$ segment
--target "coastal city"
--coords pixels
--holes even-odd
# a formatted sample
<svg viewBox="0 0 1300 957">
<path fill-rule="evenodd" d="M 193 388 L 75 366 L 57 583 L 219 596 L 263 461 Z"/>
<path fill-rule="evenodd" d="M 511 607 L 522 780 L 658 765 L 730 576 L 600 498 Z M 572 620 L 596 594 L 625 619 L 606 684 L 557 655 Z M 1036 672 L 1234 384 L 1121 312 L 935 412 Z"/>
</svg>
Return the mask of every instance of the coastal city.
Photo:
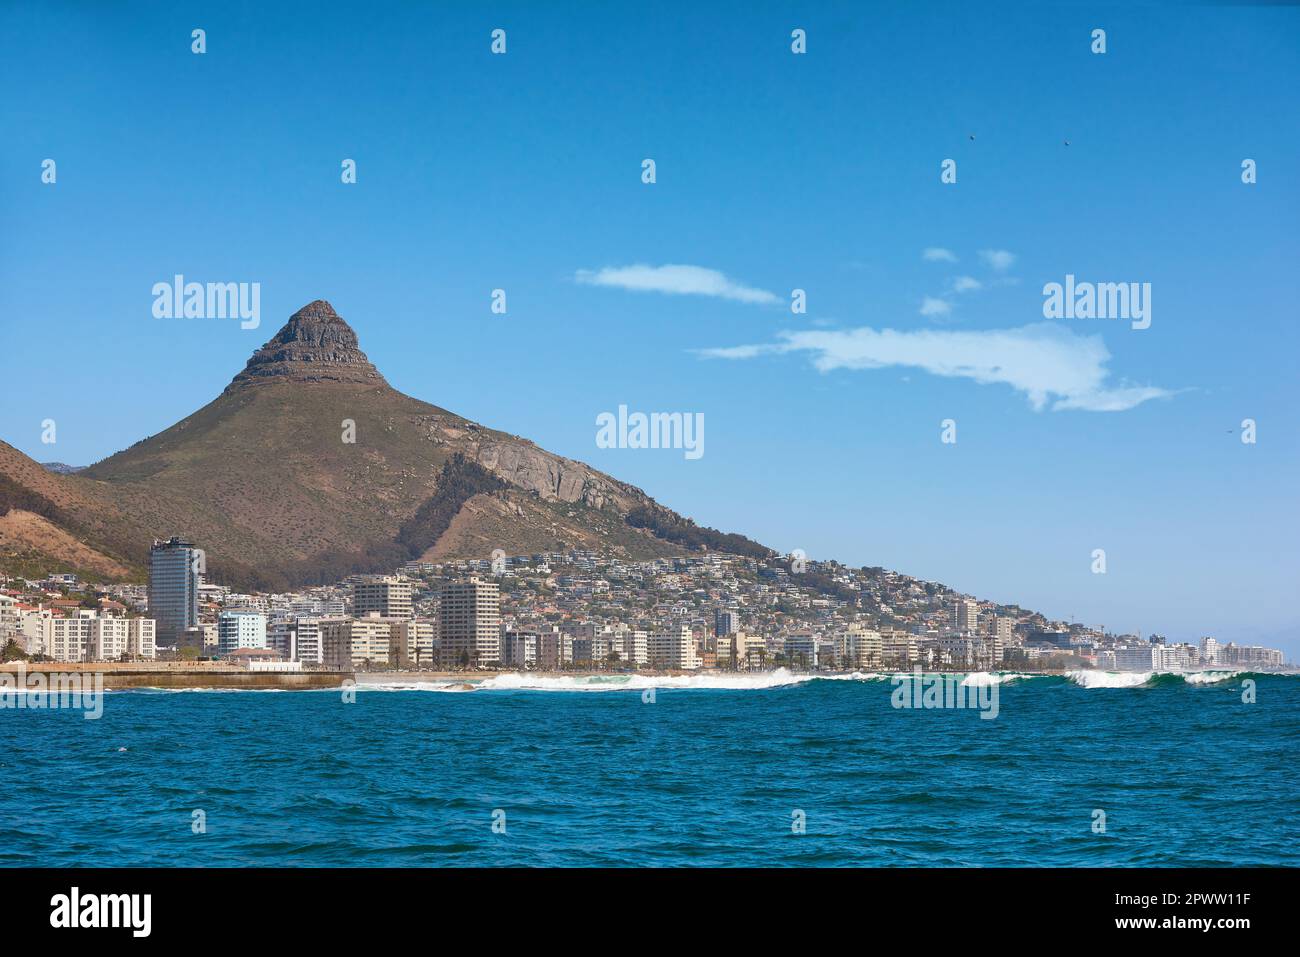
<svg viewBox="0 0 1300 957">
<path fill-rule="evenodd" d="M 607 558 L 586 549 L 515 557 L 498 550 L 485 560 L 410 561 L 387 575 L 353 575 L 335 584 L 276 594 L 244 593 L 208 579 L 204 552 L 197 544 L 174 537 L 150 547 L 147 584 L 87 582 L 68 572 L 36 580 L 0 575 L 0 645 L 5 660 L 48 662 L 219 661 L 266 671 L 646 671 L 664 672 L 792 670 L 826 672 L 918 667 L 952 671 L 1093 669 L 1140 672 L 1224 668 L 1264 671 L 1286 668 L 1283 651 L 1204 636 L 1195 644 L 1053 620 L 1016 606 L 985 601 L 881 568 L 853 568 L 794 555 L 764 559 L 709 553 L 637 562 Z"/>
</svg>

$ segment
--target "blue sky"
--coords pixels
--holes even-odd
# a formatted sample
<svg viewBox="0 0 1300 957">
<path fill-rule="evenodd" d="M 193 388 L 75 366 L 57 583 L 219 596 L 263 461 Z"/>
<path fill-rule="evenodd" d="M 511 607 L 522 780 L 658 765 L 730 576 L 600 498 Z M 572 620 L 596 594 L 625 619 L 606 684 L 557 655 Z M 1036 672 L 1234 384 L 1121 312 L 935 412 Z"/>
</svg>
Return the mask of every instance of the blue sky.
<svg viewBox="0 0 1300 957">
<path fill-rule="evenodd" d="M 6 4 L 0 18 L 0 316 L 6 345 L 0 435 L 37 459 L 86 464 L 158 431 L 211 400 L 293 311 L 314 298 L 330 299 L 394 387 L 611 472 L 699 521 L 819 558 L 891 567 L 983 596 L 1114 629 L 1276 644 L 1299 656 L 1296 408 L 1300 7 L 918 4 L 690 4 L 672 12 L 630 4 L 354 5 Z M 178 272 L 193 280 L 261 282 L 262 325 L 253 331 L 226 320 L 155 320 L 150 287 Z M 704 412 L 706 453 L 596 448 L 595 416 L 623 403 L 634 410 Z M 1116 321 L 1043 318 L 1043 286 L 1072 274 L 1082 281 L 1151 283 L 1151 328 Z M 507 290 L 508 315 L 489 312 L 491 289 Z M 490 54 L 490 31 L 507 29 L 507 54 Z M 807 29 L 808 54 L 790 53 L 793 28 Z M 789 312 L 791 289 L 807 290 L 807 314 Z M 44 418 L 58 422 L 57 445 L 40 444 Z M 342 159 L 357 160 L 357 184 L 340 183 Z M 1240 442 L 1242 419 L 1258 421 L 1257 444 Z M 957 160 L 957 184 L 940 183 L 940 163 Z M 207 53 L 190 53 L 193 28 L 207 30 Z M 41 184 L 44 158 L 57 160 L 57 184 Z M 1095 27 L 1107 30 L 1107 53 L 1089 51 Z M 1258 163 L 1258 183 L 1240 182 L 1244 158 Z M 1107 551 L 1107 575 L 1091 574 L 1095 548 Z M 641 183 L 642 159 L 655 159 L 657 183 Z M 957 443 L 939 441 L 946 418 L 957 420 Z"/>
</svg>

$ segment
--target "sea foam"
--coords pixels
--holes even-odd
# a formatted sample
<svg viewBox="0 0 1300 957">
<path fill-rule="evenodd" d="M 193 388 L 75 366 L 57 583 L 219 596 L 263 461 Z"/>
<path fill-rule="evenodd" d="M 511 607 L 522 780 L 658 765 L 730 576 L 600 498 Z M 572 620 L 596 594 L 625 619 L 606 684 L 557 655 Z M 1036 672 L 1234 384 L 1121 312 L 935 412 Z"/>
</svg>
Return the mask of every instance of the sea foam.
<svg viewBox="0 0 1300 957">
<path fill-rule="evenodd" d="M 1146 684 L 1156 673 L 1151 671 L 1141 672 L 1076 671 L 1067 672 L 1067 678 L 1072 682 L 1084 688 L 1129 688 L 1136 687 Z"/>
</svg>

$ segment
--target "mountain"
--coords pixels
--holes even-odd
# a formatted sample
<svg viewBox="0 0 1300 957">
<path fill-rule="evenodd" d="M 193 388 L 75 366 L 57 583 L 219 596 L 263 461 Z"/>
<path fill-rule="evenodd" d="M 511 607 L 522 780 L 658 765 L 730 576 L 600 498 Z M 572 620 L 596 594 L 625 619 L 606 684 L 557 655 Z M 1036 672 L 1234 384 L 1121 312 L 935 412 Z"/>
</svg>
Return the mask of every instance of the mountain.
<svg viewBox="0 0 1300 957">
<path fill-rule="evenodd" d="M 122 574 L 141 573 L 151 539 L 180 535 L 204 547 L 212 577 L 240 586 L 273 589 L 336 580 L 351 573 L 387 571 L 415 558 L 488 557 L 496 547 L 514 555 L 579 547 L 642 560 L 706 547 L 756 556 L 772 553 L 751 540 L 700 527 L 658 504 L 642 491 L 579 462 L 540 449 L 528 440 L 483 426 L 393 389 L 360 348 L 357 335 L 326 301 L 317 300 L 300 309 L 248 362 L 216 399 L 166 430 L 73 474 L 54 473 L 0 442 L 0 555 L 88 568 L 118 566 Z M 5 523 L 40 528 L 5 531 Z"/>
</svg>

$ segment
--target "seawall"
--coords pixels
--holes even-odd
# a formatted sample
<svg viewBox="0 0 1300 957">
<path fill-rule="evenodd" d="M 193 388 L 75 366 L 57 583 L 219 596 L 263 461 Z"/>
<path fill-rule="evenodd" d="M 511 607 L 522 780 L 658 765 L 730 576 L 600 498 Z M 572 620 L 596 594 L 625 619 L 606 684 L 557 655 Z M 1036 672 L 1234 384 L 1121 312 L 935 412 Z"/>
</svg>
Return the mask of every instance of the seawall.
<svg viewBox="0 0 1300 957">
<path fill-rule="evenodd" d="M 28 677 L 37 674 L 101 674 L 104 689 L 136 688 L 202 688 L 303 690 L 340 687 L 344 682 L 356 679 L 354 673 L 337 671 L 261 672 L 214 663 L 198 662 L 119 663 L 7 662 L 0 665 L 0 672 L 25 672 Z"/>
</svg>

